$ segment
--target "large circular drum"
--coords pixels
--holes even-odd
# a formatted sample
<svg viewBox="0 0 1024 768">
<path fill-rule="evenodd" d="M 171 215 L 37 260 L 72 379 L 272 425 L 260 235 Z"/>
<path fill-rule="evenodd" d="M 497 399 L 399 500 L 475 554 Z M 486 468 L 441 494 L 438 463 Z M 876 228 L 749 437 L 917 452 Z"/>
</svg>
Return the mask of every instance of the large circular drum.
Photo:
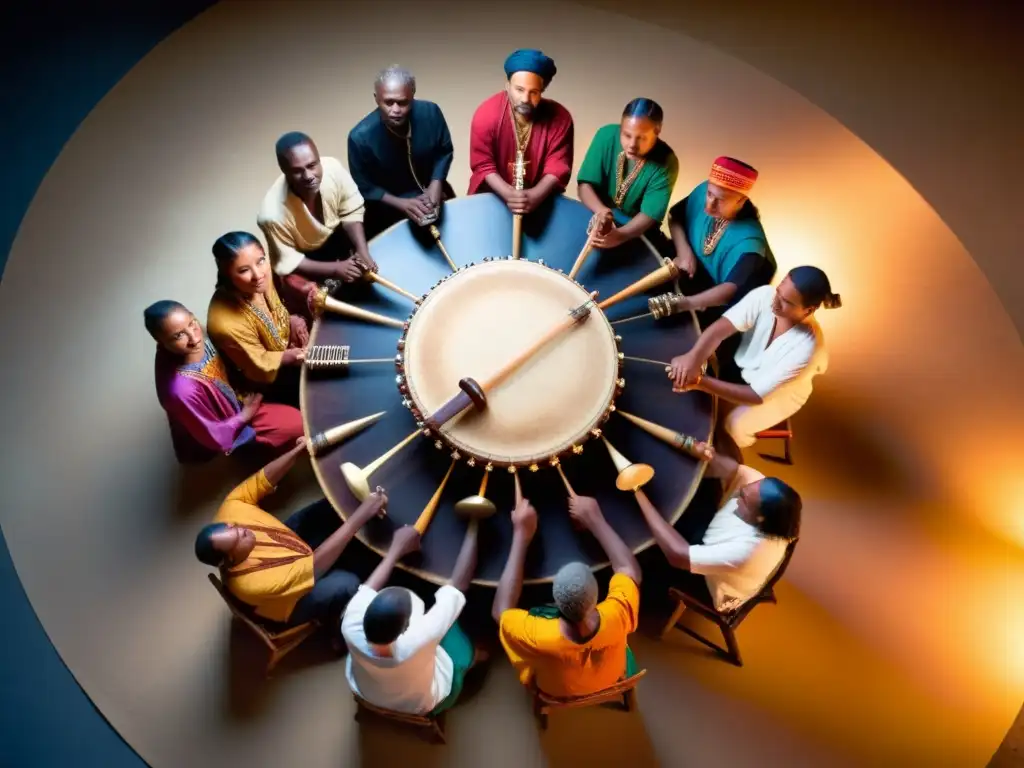
<svg viewBox="0 0 1024 768">
<path fill-rule="evenodd" d="M 523 569 L 526 582 L 548 581 L 564 563 L 575 560 L 599 567 L 608 559 L 592 536 L 575 530 L 567 513 L 567 481 L 577 494 L 597 497 L 607 521 L 635 553 L 654 544 L 633 494 L 616 489 L 617 469 L 607 445 L 631 461 L 652 466 L 656 473 L 643 490 L 670 524 L 683 515 L 696 490 L 705 466 L 636 425 L 637 417 L 677 433 L 709 439 L 714 423 L 714 402 L 705 392 L 672 393 L 663 363 L 691 347 L 700 331 L 691 312 L 649 315 L 648 299 L 676 290 L 669 282 L 603 309 L 593 306 L 587 319 L 556 337 L 512 376 L 489 390 L 484 410 L 467 410 L 427 436 L 424 418 L 460 391 L 459 381 L 470 377 L 480 383 L 533 344 L 597 290 L 600 300 L 614 295 L 662 266 L 658 253 L 642 238 L 591 256 L 573 281 L 557 270 L 570 271 L 584 244 L 591 212 L 578 202 L 560 196 L 546 209 L 523 218 L 522 260 L 511 261 L 512 218 L 503 201 L 488 193 L 447 202 L 438 233 L 457 268 L 453 272 L 437 245 L 414 236 L 406 221 L 374 238 L 369 247 L 382 275 L 422 300 L 419 304 L 376 285 L 349 285 L 338 298 L 390 319 L 389 325 L 327 312 L 313 325 L 311 344 L 345 346 L 353 365 L 303 369 L 300 403 L 308 437 L 369 416 L 384 414 L 368 427 L 316 455 L 312 464 L 325 494 L 343 519 L 360 504 L 340 470 L 343 463 L 366 469 L 388 454 L 392 456 L 369 476 L 370 486 L 385 486 L 389 497 L 387 518 L 370 521 L 358 534 L 359 540 L 383 556 L 397 526 L 416 523 L 447 477 L 419 553 L 401 561 L 399 567 L 434 583 L 443 583 L 452 573 L 468 523 L 454 509 L 460 500 L 476 495 L 487 476 L 486 496 L 499 512 L 481 523 L 476 585 L 496 586 L 508 555 L 513 535 L 509 512 L 515 504 L 515 480 L 502 466 L 516 467 L 521 490 L 538 511 L 538 530 Z M 403 341 L 399 372 L 395 371 L 396 345 Z"/>
<path fill-rule="evenodd" d="M 585 289 L 562 273 L 539 263 L 500 258 L 465 267 L 436 286 L 413 315 L 400 342 L 399 387 L 418 422 L 437 410 L 458 392 L 458 382 L 467 376 L 481 382 L 591 298 Z M 599 434 L 598 427 L 607 421 L 622 381 L 619 377 L 620 360 L 614 332 L 604 313 L 594 310 L 587 319 L 550 342 L 487 397 L 486 409 L 467 411 L 443 428 L 437 439 L 473 465 L 528 466 L 543 464 L 568 451 L 581 452 L 583 442 Z"/>
</svg>

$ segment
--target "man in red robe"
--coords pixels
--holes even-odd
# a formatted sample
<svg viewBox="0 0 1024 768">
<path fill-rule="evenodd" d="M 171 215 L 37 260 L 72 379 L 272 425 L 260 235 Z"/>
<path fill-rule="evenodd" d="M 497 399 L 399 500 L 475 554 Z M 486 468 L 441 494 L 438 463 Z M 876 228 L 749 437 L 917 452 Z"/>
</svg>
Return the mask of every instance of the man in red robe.
<svg viewBox="0 0 1024 768">
<path fill-rule="evenodd" d="M 506 59 L 504 67 L 508 82 L 506 88 L 483 102 L 476 110 L 471 123 L 470 162 L 472 174 L 467 194 L 490 190 L 499 196 L 513 214 L 526 214 L 535 210 L 553 194 L 561 194 L 565 189 L 572 174 L 574 126 L 571 115 L 561 104 L 541 96 L 557 71 L 553 60 L 537 50 L 522 49 L 514 52 Z M 526 163 L 524 190 L 515 190 L 513 170 L 519 148 L 523 148 Z"/>
</svg>

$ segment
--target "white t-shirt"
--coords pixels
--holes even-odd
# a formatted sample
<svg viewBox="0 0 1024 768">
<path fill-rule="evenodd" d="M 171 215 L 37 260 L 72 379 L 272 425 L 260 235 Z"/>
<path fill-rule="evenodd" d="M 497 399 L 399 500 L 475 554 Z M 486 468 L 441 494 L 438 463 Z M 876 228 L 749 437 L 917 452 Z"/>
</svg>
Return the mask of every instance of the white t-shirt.
<svg viewBox="0 0 1024 768">
<path fill-rule="evenodd" d="M 762 400 L 785 385 L 785 391 L 802 405 L 812 393 L 812 377 L 827 370 L 828 358 L 821 330 L 813 316 L 806 321 L 789 329 L 767 346 L 774 327 L 775 317 L 771 309 L 776 288 L 763 285 L 751 291 L 723 315 L 742 335 L 735 358 L 743 378 Z"/>
<path fill-rule="evenodd" d="M 759 592 L 781 563 L 787 546 L 784 540 L 773 537 L 765 537 L 760 531 L 737 516 L 739 490 L 743 487 L 764 478 L 759 471 L 741 464 L 731 486 L 727 491 L 726 500 L 715 515 L 703 538 L 703 544 L 690 546 L 690 570 L 696 574 L 704 575 L 716 609 L 722 612 L 734 610 Z"/>
<path fill-rule="evenodd" d="M 366 639 L 363 626 L 365 612 L 378 593 L 363 584 L 348 604 L 342 620 L 342 632 L 348 647 L 346 666 L 347 679 L 354 693 L 374 705 L 397 712 L 423 714 L 430 712 L 452 692 L 453 661 L 439 643 L 458 618 L 466 602 L 464 594 L 453 586 L 445 585 L 436 590 L 434 605 L 426 612 L 422 599 L 410 592 L 412 611 L 408 627 L 391 645 L 391 657 L 376 656 Z"/>
</svg>

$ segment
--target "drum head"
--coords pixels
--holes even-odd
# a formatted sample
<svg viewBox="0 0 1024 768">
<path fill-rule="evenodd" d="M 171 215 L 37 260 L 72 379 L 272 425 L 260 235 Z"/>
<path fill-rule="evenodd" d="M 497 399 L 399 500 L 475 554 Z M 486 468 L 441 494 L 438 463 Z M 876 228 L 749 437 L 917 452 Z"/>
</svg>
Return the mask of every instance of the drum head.
<svg viewBox="0 0 1024 768">
<path fill-rule="evenodd" d="M 531 346 L 590 297 L 586 291 L 564 275 L 541 264 L 520 260 L 501 260 L 469 266 L 448 278 L 431 292 L 414 315 L 404 338 L 405 379 L 413 405 L 426 416 L 434 412 L 458 392 L 459 379 L 470 377 L 482 382 Z M 612 327 L 602 312 L 594 309 L 587 320 L 552 340 L 517 371 L 488 394 L 486 410 L 469 410 L 443 427 L 442 434 L 451 446 L 468 456 L 500 465 L 527 465 L 550 458 L 587 439 L 589 432 L 606 419 L 617 388 L 618 352 Z"/>
</svg>

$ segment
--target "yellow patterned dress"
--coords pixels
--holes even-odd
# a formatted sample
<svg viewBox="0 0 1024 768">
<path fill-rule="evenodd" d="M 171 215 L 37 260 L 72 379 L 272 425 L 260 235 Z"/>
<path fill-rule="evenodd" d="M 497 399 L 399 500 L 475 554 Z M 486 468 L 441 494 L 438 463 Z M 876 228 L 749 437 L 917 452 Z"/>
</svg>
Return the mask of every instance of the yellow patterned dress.
<svg viewBox="0 0 1024 768">
<path fill-rule="evenodd" d="M 269 314 L 231 289 L 218 288 L 211 300 L 208 311 L 207 328 L 210 338 L 247 380 L 257 386 L 271 384 L 277 379 L 283 353 L 289 347 L 290 333 L 290 318 L 272 283 L 265 294 Z"/>
</svg>

